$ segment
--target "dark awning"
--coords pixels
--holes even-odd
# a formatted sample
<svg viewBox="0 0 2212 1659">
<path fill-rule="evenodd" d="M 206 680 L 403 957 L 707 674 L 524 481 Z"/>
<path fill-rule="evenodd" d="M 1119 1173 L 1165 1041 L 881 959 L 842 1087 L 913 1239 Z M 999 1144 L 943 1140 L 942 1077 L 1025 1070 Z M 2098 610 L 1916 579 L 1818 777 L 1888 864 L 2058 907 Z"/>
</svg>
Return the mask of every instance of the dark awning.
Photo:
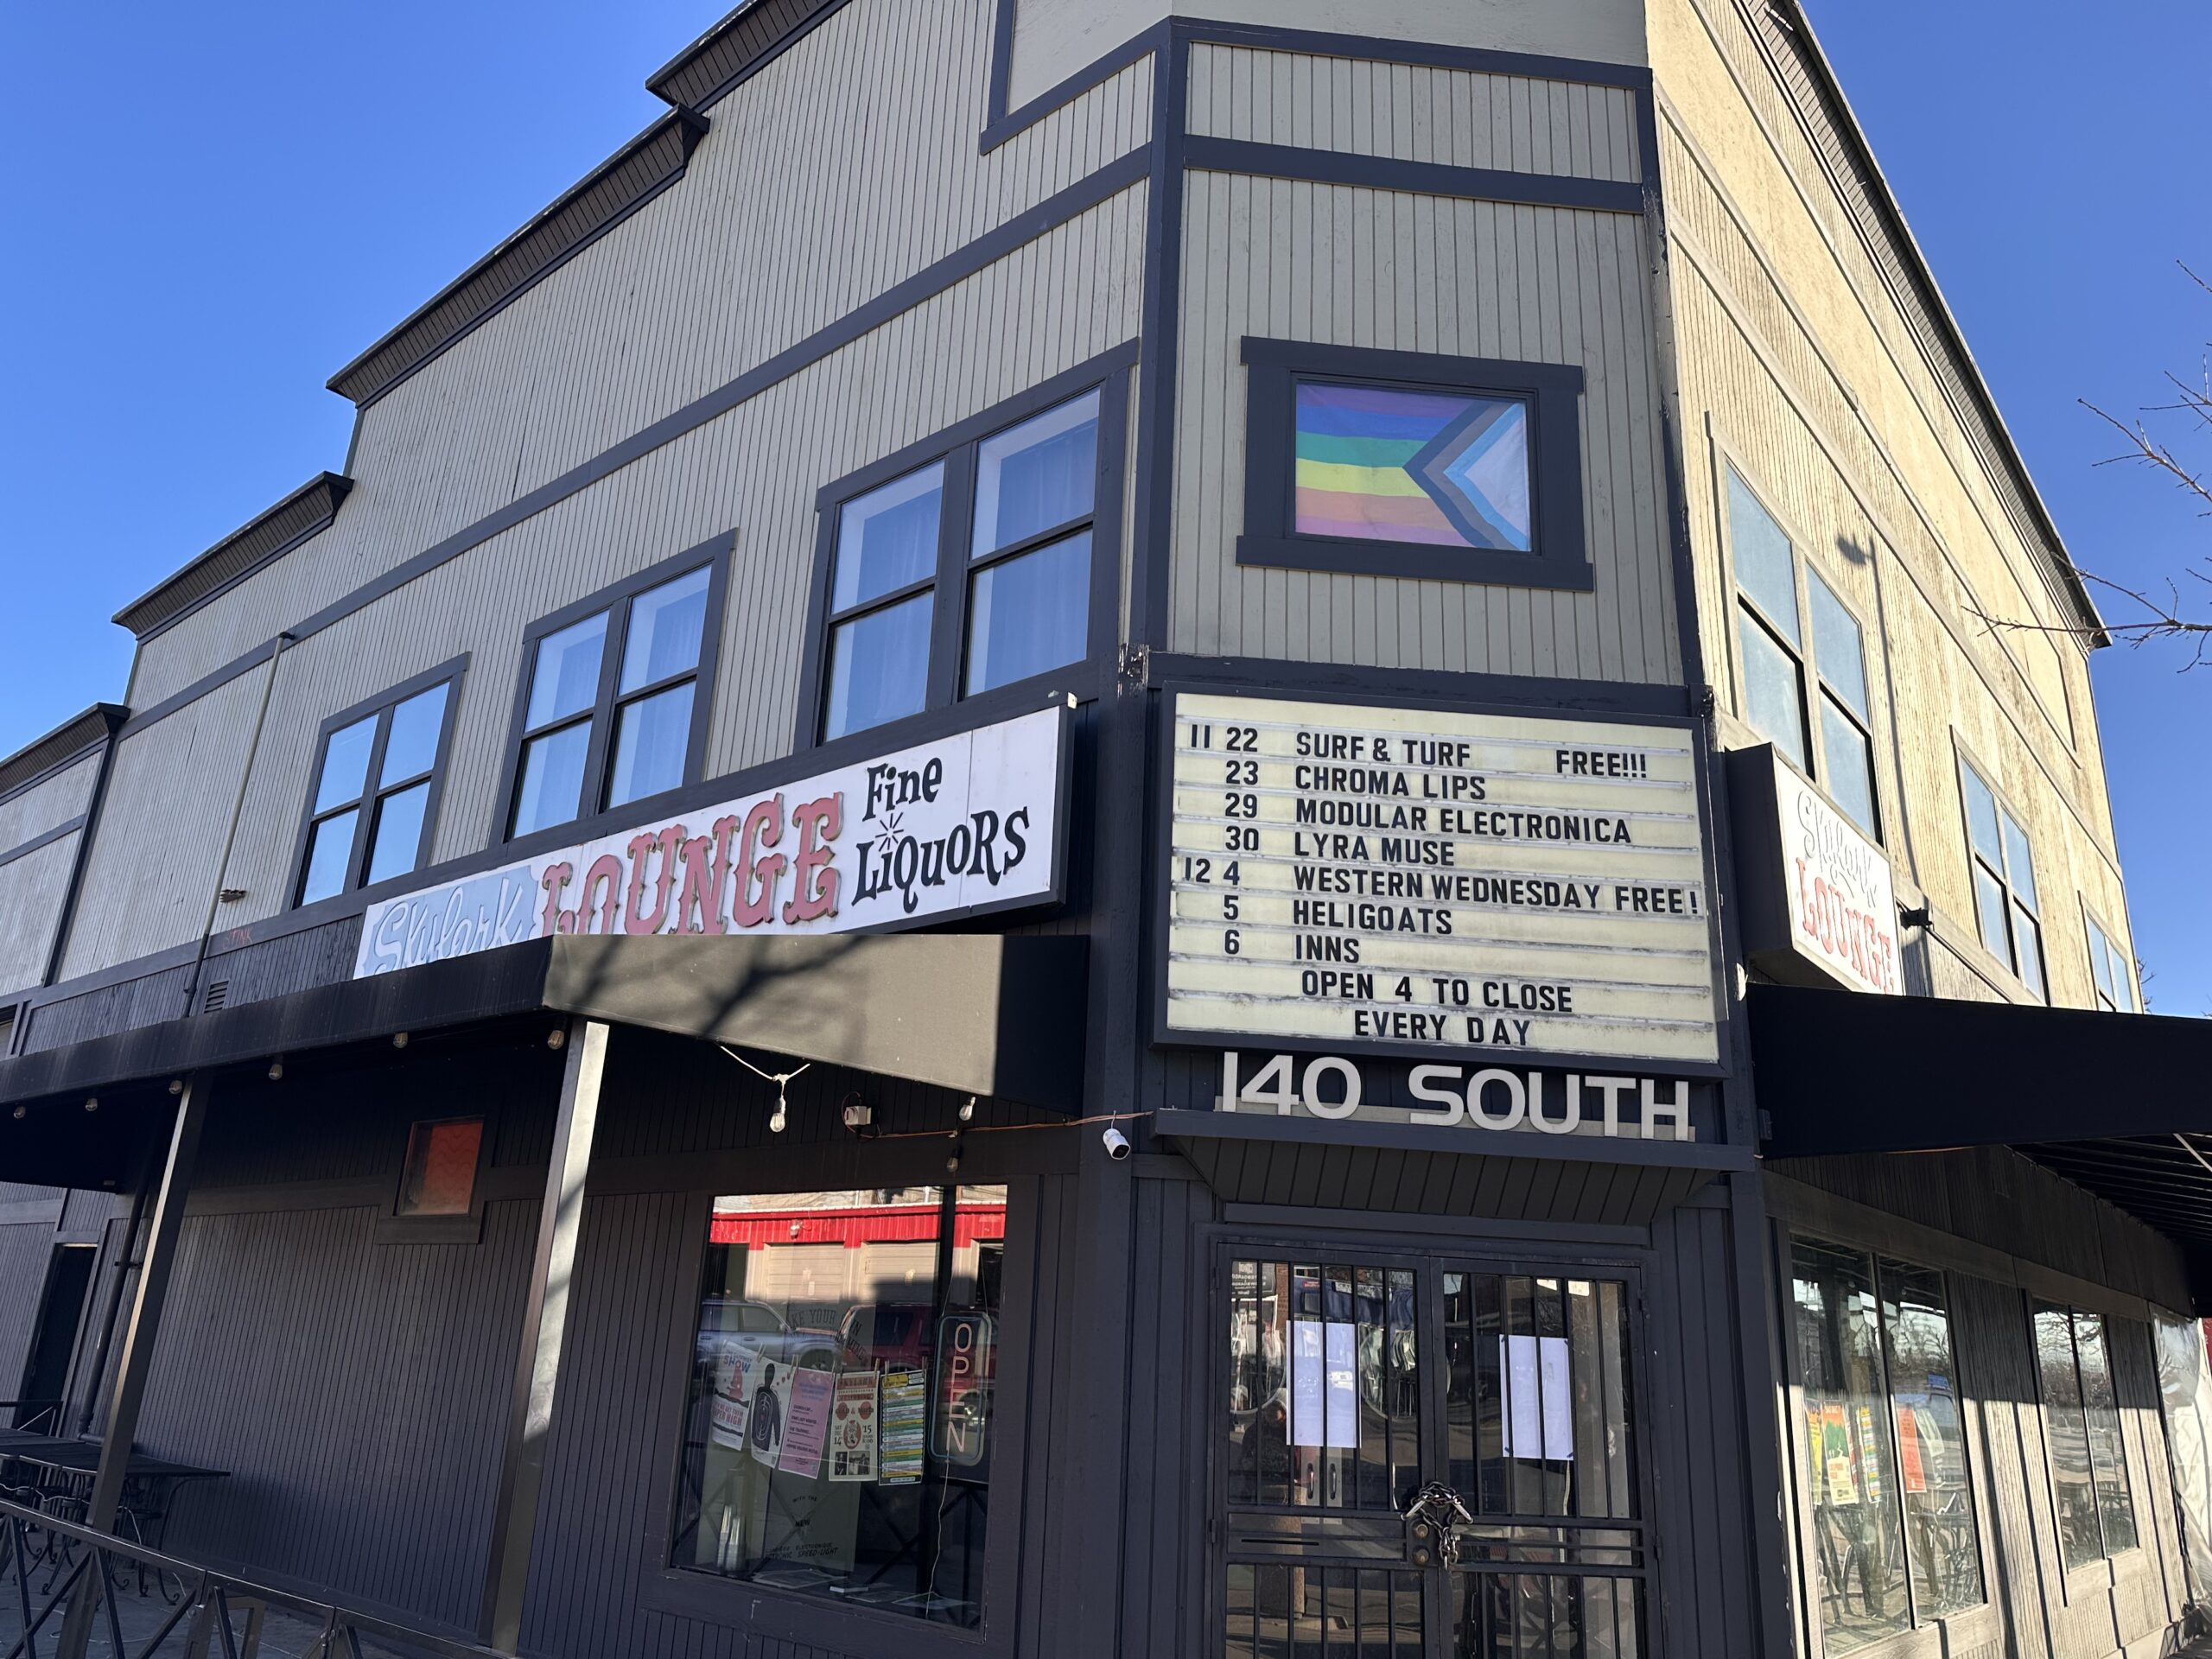
<svg viewBox="0 0 2212 1659">
<path fill-rule="evenodd" d="M 2161 1231 L 2194 1246 L 2212 1245 L 2212 1020 L 1757 985 L 1749 991 L 1748 1014 L 1758 1104 L 1769 1124 L 1764 1153 L 1776 1158 L 1929 1151 L 1989 1145 L 2012 1146 Z"/>
<path fill-rule="evenodd" d="M 1722 1146 L 1436 1128 L 1407 1122 L 1332 1122 L 1263 1113 L 1171 1109 L 1155 1114 L 1154 1132 L 1170 1140 L 1215 1192 L 1230 1202 L 1445 1216 L 1481 1215 L 1527 1221 L 1643 1226 L 1728 1169 L 1751 1167 L 1748 1151 Z"/>
<path fill-rule="evenodd" d="M 167 1081 L 188 1072 L 546 1012 L 643 1027 L 1071 1113 L 1081 1109 L 1087 1007 L 1087 941 L 1078 938 L 917 933 L 812 938 L 553 938 L 142 1027 L 0 1062 L 0 1180 L 39 1182 L 47 1164 L 22 1125 L 53 1114 L 13 1115 L 14 1103 L 100 1096 L 99 1132 L 116 1154 L 94 1173 L 47 1183 L 87 1185 L 128 1179 L 137 1166 L 125 1125 L 145 1115 L 167 1119 Z"/>
</svg>

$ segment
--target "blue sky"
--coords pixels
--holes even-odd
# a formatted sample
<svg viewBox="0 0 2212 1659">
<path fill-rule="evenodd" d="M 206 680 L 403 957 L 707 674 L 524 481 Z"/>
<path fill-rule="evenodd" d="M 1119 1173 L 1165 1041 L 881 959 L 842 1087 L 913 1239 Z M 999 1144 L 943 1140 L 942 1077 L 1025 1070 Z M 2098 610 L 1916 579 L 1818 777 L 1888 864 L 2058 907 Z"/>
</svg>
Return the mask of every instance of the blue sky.
<svg viewBox="0 0 2212 1659">
<path fill-rule="evenodd" d="M 105 620 L 117 607 L 321 469 L 343 467 L 351 408 L 321 385 L 329 374 L 658 114 L 643 78 L 725 9 L 723 2 L 325 0 L 314 5 L 226 3 L 202 8 L 17 5 L 0 10 L 0 149 L 14 163 L 0 298 L 12 323 L 0 353 L 1 753 L 125 686 L 130 639 Z M 2182 258 L 2212 276 L 2212 200 L 2202 171 L 2202 80 L 2212 56 L 2212 12 L 2193 0 L 2147 0 L 2087 14 L 2055 0 L 1810 0 L 1815 23 L 2071 549 L 2084 566 L 2132 583 L 2160 581 L 2212 551 L 2212 525 L 2145 475 L 2093 465 L 2113 446 L 2077 397 L 2126 410 L 2157 399 L 2162 372 L 2195 367 L 2212 335 L 2212 304 L 2174 266 Z M 2177 647 L 2102 652 L 2094 671 L 2138 940 L 2161 1012 L 2212 1011 L 2212 907 L 2200 874 L 2212 801 L 2212 669 L 2180 677 Z"/>
</svg>

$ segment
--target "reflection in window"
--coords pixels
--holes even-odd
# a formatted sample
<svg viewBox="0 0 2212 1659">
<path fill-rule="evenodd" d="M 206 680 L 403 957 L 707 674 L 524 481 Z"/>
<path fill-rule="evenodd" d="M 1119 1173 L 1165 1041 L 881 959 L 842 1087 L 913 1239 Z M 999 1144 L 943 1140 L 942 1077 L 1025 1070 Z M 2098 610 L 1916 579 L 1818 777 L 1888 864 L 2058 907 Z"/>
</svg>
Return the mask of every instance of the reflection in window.
<svg viewBox="0 0 2212 1659">
<path fill-rule="evenodd" d="M 450 685 L 442 683 L 334 730 L 326 737 L 317 773 L 296 900 L 302 905 L 416 870 L 428 850 L 428 811 L 443 735 Z"/>
<path fill-rule="evenodd" d="M 1984 945 L 2038 997 L 2047 1000 L 2039 903 L 2030 843 L 2021 823 L 1973 765 L 1962 764 L 1961 769 L 1979 927 Z"/>
<path fill-rule="evenodd" d="M 485 1124 L 481 1117 L 417 1122 L 410 1130 L 396 1214 L 405 1217 L 467 1214 L 473 1204 Z"/>
<path fill-rule="evenodd" d="M 677 1567 L 975 1630 L 981 1626 L 1002 1294 L 1006 1198 L 1002 1187 L 961 1186 L 725 1197 L 715 1200 L 706 1249 L 673 1557 Z"/>
<path fill-rule="evenodd" d="M 2138 1541 L 2103 1316 L 2037 1302 L 2033 1308 L 2032 1323 L 2043 1389 L 2048 1450 L 2063 1556 L 2069 1569 L 2134 1548 Z"/>
<path fill-rule="evenodd" d="M 1879 1264 L 1882 1326 L 1914 1607 L 1917 1623 L 1944 1616 L 1984 1602 L 1974 1506 L 1967 1464 L 1965 1428 L 1942 1274 L 1934 1270 L 1885 1259 Z"/>
<path fill-rule="evenodd" d="M 2094 985 L 2100 1007 L 2108 1011 L 2137 1013 L 2133 976 L 2127 957 L 2093 915 L 2087 919 L 2088 947 Z"/>
</svg>

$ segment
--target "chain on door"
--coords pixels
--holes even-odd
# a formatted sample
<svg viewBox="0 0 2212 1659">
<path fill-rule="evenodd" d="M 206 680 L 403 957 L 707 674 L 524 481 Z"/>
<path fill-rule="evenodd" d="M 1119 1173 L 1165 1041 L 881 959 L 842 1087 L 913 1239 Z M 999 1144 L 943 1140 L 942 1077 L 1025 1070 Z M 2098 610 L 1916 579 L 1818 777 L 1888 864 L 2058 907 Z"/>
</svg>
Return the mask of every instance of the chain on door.
<svg viewBox="0 0 2212 1659">
<path fill-rule="evenodd" d="M 1635 1417 L 1631 1284 L 1624 1275 L 1521 1270 L 1429 1257 L 1327 1261 L 1237 1249 L 1228 1262 L 1228 1414 L 1217 1500 L 1225 1506 L 1220 1603 L 1224 1659 L 1649 1659 L 1646 1592 L 1649 1567 Z"/>
</svg>

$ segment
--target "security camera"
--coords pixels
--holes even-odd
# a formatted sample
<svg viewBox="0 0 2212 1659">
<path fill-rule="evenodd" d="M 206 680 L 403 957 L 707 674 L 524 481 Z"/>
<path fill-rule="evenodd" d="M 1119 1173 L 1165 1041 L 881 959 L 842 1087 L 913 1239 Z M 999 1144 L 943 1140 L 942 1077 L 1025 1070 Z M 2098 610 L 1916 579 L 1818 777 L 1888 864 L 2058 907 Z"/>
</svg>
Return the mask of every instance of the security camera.
<svg viewBox="0 0 2212 1659">
<path fill-rule="evenodd" d="M 1127 1136 L 1116 1128 L 1109 1126 L 1103 1133 L 1102 1139 L 1109 1158 L 1117 1161 L 1127 1160 L 1131 1155 L 1133 1149 L 1132 1144 Z"/>
</svg>

